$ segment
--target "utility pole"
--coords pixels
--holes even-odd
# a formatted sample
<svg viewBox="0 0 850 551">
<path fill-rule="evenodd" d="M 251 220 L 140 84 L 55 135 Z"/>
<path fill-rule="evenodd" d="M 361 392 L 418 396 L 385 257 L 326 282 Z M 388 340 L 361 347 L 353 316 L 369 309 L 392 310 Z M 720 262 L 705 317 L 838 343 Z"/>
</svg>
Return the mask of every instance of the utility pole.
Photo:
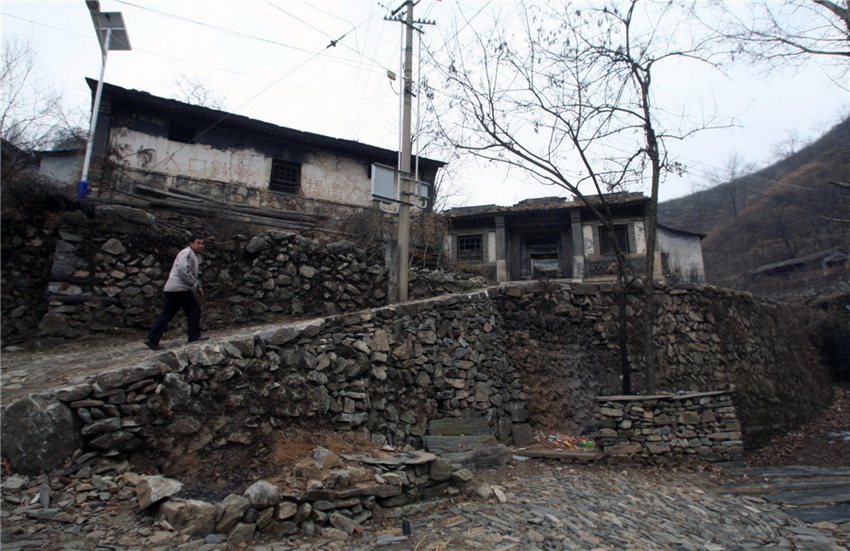
<svg viewBox="0 0 850 551">
<path fill-rule="evenodd" d="M 397 289 L 390 289 L 390 301 L 406 302 L 408 298 L 410 223 L 410 204 L 414 193 L 410 191 L 412 146 L 411 141 L 413 82 L 412 72 L 413 54 L 413 31 L 423 32 L 414 24 L 435 24 L 431 21 L 416 21 L 413 16 L 414 0 L 406 0 L 401 6 L 392 12 L 391 16 L 384 19 L 401 22 L 406 25 L 404 55 L 403 80 L 403 100 L 399 173 L 399 208 L 397 245 L 398 267 L 398 282 Z M 395 16 L 399 11 L 406 7 L 405 20 Z M 397 297 L 393 295 L 397 292 Z"/>
</svg>

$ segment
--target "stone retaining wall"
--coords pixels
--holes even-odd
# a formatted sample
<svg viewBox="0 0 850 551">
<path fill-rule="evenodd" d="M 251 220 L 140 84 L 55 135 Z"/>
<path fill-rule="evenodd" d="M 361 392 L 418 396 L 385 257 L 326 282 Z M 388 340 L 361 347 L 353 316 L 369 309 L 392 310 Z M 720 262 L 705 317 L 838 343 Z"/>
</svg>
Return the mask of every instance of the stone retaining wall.
<svg viewBox="0 0 850 551">
<path fill-rule="evenodd" d="M 717 391 L 715 392 L 644 396 L 606 396 L 597 398 L 600 406 L 598 417 L 602 427 L 597 435 L 597 442 L 604 452 L 606 461 L 611 462 L 625 461 L 652 464 L 689 461 L 710 462 L 743 460 L 743 445 L 741 429 L 732 401 L 733 391 Z"/>
<path fill-rule="evenodd" d="M 511 285 L 274 327 L 260 334 L 236 334 L 222 341 L 153 355 L 147 363 L 104 373 L 77 386 L 9 405 L 3 415 L 3 450 L 17 468 L 42 468 L 29 457 L 63 442 L 65 447 L 51 458 L 72 453 L 82 437 L 75 423 L 84 423 L 82 436 L 88 449 L 126 452 L 141 449 L 173 450 L 174 455 L 260 444 L 278 429 L 304 419 L 333 429 L 362 431 L 375 442 L 421 447 L 428 420 L 444 417 L 485 417 L 500 441 L 531 441 L 531 427 L 579 435 L 598 431 L 596 396 L 618 393 L 613 297 L 600 286 L 548 283 Z M 811 417 L 830 400 L 831 385 L 801 328 L 780 323 L 794 315 L 776 304 L 761 302 L 747 295 L 705 287 L 689 287 L 658 294 L 661 307 L 658 343 L 676 343 L 663 349 L 658 376 L 660 390 L 670 392 L 719 389 L 735 385 L 737 414 L 748 445 Z"/>
<path fill-rule="evenodd" d="M 71 455 L 80 438 L 59 438 L 59 434 L 80 433 L 86 449 L 125 454 L 147 449 L 162 455 L 160 462 L 165 466 L 188 454 L 208 454 L 233 447 L 268 445 L 277 430 L 294 423 L 309 422 L 332 429 L 359 431 L 376 444 L 422 447 L 429 420 L 447 417 L 484 417 L 500 441 L 528 442 L 531 438 L 526 395 L 513 366 L 506 358 L 502 325 L 486 290 L 280 326 L 255 334 L 238 334 L 218 342 L 190 346 L 152 356 L 147 362 L 102 373 L 78 384 L 13 404 L 3 415 L 3 451 L 18 472 L 38 472 L 46 466 L 37 460 L 38 453 L 67 441 L 68 448 L 50 456 Z M 33 439 L 45 444 L 33 448 Z"/>
<path fill-rule="evenodd" d="M 139 209 L 115 206 L 100 206 L 93 219 L 74 211 L 65 212 L 49 240 L 42 228 L 30 227 L 30 239 L 16 241 L 17 248 L 41 250 L 36 260 L 47 265 L 49 276 L 41 269 L 41 280 L 47 282 L 46 295 L 34 303 L 31 293 L 24 293 L 19 284 L 35 285 L 29 281 L 33 268 L 22 262 L 30 257 L 15 255 L 21 262 L 3 264 L 3 341 L 25 335 L 34 315 L 38 315 L 38 344 L 46 346 L 93 333 L 130 328 L 148 331 L 161 306 L 163 287 L 176 253 L 187 244 L 190 233 L 205 233 L 208 245 L 201 259 L 201 279 L 206 293 L 203 303 L 203 324 L 205 328 L 253 324 L 285 318 L 302 318 L 337 314 L 382 306 L 387 303 L 388 273 L 382 252 L 365 250 L 346 240 L 326 242 L 284 231 L 267 231 L 252 237 L 241 233 L 255 230 L 224 220 L 219 225 L 174 216 L 159 218 Z M 411 271 L 409 297 L 422 298 L 484 287 L 483 279 L 472 280 L 450 273 L 416 269 Z M 177 323 L 168 336 L 183 333 Z"/>
<path fill-rule="evenodd" d="M 696 392 L 726 389 L 734 384 L 736 409 L 749 447 L 758 447 L 773 435 L 799 425 L 814 416 L 832 401 L 832 383 L 798 311 L 789 306 L 758 298 L 750 294 L 706 285 L 681 285 L 656 288 L 657 320 L 654 336 L 657 354 L 657 391 L 662 392 Z M 504 318 L 510 356 L 527 391 L 534 424 L 549 429 L 572 430 L 574 434 L 591 433 L 597 429 L 595 396 L 621 394 L 621 373 L 618 355 L 617 299 L 609 285 L 549 282 L 507 285 L 494 299 Z M 628 296 L 629 354 L 633 392 L 645 394 L 641 334 L 643 295 L 638 291 Z M 558 407 L 545 410 L 543 405 L 553 403 Z"/>
</svg>

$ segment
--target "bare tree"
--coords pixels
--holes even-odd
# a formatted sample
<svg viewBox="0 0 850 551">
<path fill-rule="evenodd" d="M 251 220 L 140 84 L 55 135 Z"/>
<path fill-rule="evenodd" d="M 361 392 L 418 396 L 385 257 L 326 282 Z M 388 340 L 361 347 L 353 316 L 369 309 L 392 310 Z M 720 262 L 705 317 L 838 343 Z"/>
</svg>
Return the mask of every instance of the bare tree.
<svg viewBox="0 0 850 551">
<path fill-rule="evenodd" d="M 178 99 L 190 104 L 219 110 L 223 110 L 225 98 L 214 94 L 207 84 L 207 83 L 197 78 L 182 74 L 175 79 L 175 83 L 179 91 Z"/>
<path fill-rule="evenodd" d="M 56 123 L 56 117 L 60 110 L 61 94 L 38 81 L 36 53 L 30 42 L 18 37 L 4 40 L 0 73 L 0 97 L 2 101 L 2 111 L 0 111 L 0 133 L 7 142 L 25 151 L 33 151 L 44 148 L 50 142 L 50 131 Z"/>
<path fill-rule="evenodd" d="M 0 134 L 7 149 L 3 154 L 2 179 L 7 179 L 17 174 L 35 161 L 34 153 L 47 150 L 80 148 L 86 139 L 85 121 L 88 116 L 81 111 L 72 114 L 64 109 L 61 102 L 62 94 L 45 83 L 38 73 L 37 54 L 30 41 L 17 37 L 5 39 L 0 57 Z"/>
<path fill-rule="evenodd" d="M 850 88 L 847 78 L 850 74 L 850 1 L 808 0 L 784 0 L 767 2 L 756 2 L 714 3 L 722 12 L 722 17 L 711 16 L 710 24 L 730 45 L 729 52 L 735 56 L 746 56 L 753 60 L 766 63 L 770 69 L 778 64 L 790 64 L 801 65 L 816 58 L 837 85 L 846 89 Z"/>
<path fill-rule="evenodd" d="M 693 131 L 662 131 L 661 109 L 653 103 L 653 79 L 659 64 L 676 59 L 706 61 L 703 44 L 695 40 L 696 33 L 671 33 L 689 20 L 679 4 L 630 1 L 621 12 L 619 3 L 604 7 L 593 4 L 534 5 L 519 11 L 520 26 L 515 33 L 496 23 L 485 33 L 476 33 L 472 43 L 455 42 L 430 53 L 435 65 L 444 71 L 445 87 L 428 90 L 440 119 L 442 132 L 451 145 L 486 160 L 522 169 L 537 180 L 568 190 L 586 205 L 613 236 L 614 232 L 609 192 L 640 186 L 651 190 L 647 211 L 644 327 L 645 389 L 655 391 L 655 353 L 652 336 L 655 309 L 652 276 L 655 266 L 656 217 L 659 186 L 665 171 L 680 168 L 668 159 L 664 141 L 684 138 Z M 617 288 L 621 297 L 620 344 L 624 392 L 630 392 L 624 295 L 636 276 L 628 259 L 614 239 L 617 259 Z"/>
<path fill-rule="evenodd" d="M 783 139 L 773 145 L 772 150 L 773 156 L 777 161 L 781 161 L 794 155 L 802 149 L 810 145 L 810 141 L 803 138 L 797 129 L 790 129 L 786 131 Z"/>
<path fill-rule="evenodd" d="M 714 185 L 724 185 L 730 202 L 730 210 L 734 218 L 737 218 L 740 212 L 746 205 L 749 194 L 748 181 L 747 176 L 755 171 L 755 165 L 744 160 L 737 152 L 732 152 L 727 158 L 725 165 L 723 169 L 714 174 L 713 179 Z"/>
</svg>

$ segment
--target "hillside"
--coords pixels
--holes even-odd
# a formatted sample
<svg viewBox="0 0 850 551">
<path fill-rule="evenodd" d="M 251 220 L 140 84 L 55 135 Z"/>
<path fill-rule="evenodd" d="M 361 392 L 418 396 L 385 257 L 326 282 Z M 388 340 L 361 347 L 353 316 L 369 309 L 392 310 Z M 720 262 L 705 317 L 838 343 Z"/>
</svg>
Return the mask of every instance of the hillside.
<svg viewBox="0 0 850 551">
<path fill-rule="evenodd" d="M 710 283 L 755 291 L 776 292 L 783 288 L 798 288 L 813 283 L 812 275 L 823 276 L 821 269 L 816 273 L 796 274 L 778 284 L 774 281 L 770 286 L 751 273 L 757 268 L 838 248 L 850 253 L 850 190 L 829 183 L 850 180 L 850 117 L 834 127 L 814 143 L 792 156 L 757 172 L 703 191 L 659 205 L 659 221 L 663 224 L 708 235 L 702 242 L 707 278 Z M 830 281 L 847 281 L 847 269 L 830 274 Z"/>
</svg>

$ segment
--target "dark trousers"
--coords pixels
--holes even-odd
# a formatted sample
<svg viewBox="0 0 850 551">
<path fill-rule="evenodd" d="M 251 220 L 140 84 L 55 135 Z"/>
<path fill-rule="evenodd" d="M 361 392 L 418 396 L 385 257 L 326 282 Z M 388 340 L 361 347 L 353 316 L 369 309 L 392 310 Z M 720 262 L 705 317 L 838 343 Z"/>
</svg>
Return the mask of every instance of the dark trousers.
<svg viewBox="0 0 850 551">
<path fill-rule="evenodd" d="M 172 320 L 181 308 L 187 317 L 188 333 L 188 341 L 193 341 L 201 336 L 200 322 L 201 314 L 201 307 L 193 291 L 184 291 L 182 292 L 165 292 L 162 311 L 155 321 L 147 339 L 151 342 L 158 344 L 163 334 Z"/>
</svg>

